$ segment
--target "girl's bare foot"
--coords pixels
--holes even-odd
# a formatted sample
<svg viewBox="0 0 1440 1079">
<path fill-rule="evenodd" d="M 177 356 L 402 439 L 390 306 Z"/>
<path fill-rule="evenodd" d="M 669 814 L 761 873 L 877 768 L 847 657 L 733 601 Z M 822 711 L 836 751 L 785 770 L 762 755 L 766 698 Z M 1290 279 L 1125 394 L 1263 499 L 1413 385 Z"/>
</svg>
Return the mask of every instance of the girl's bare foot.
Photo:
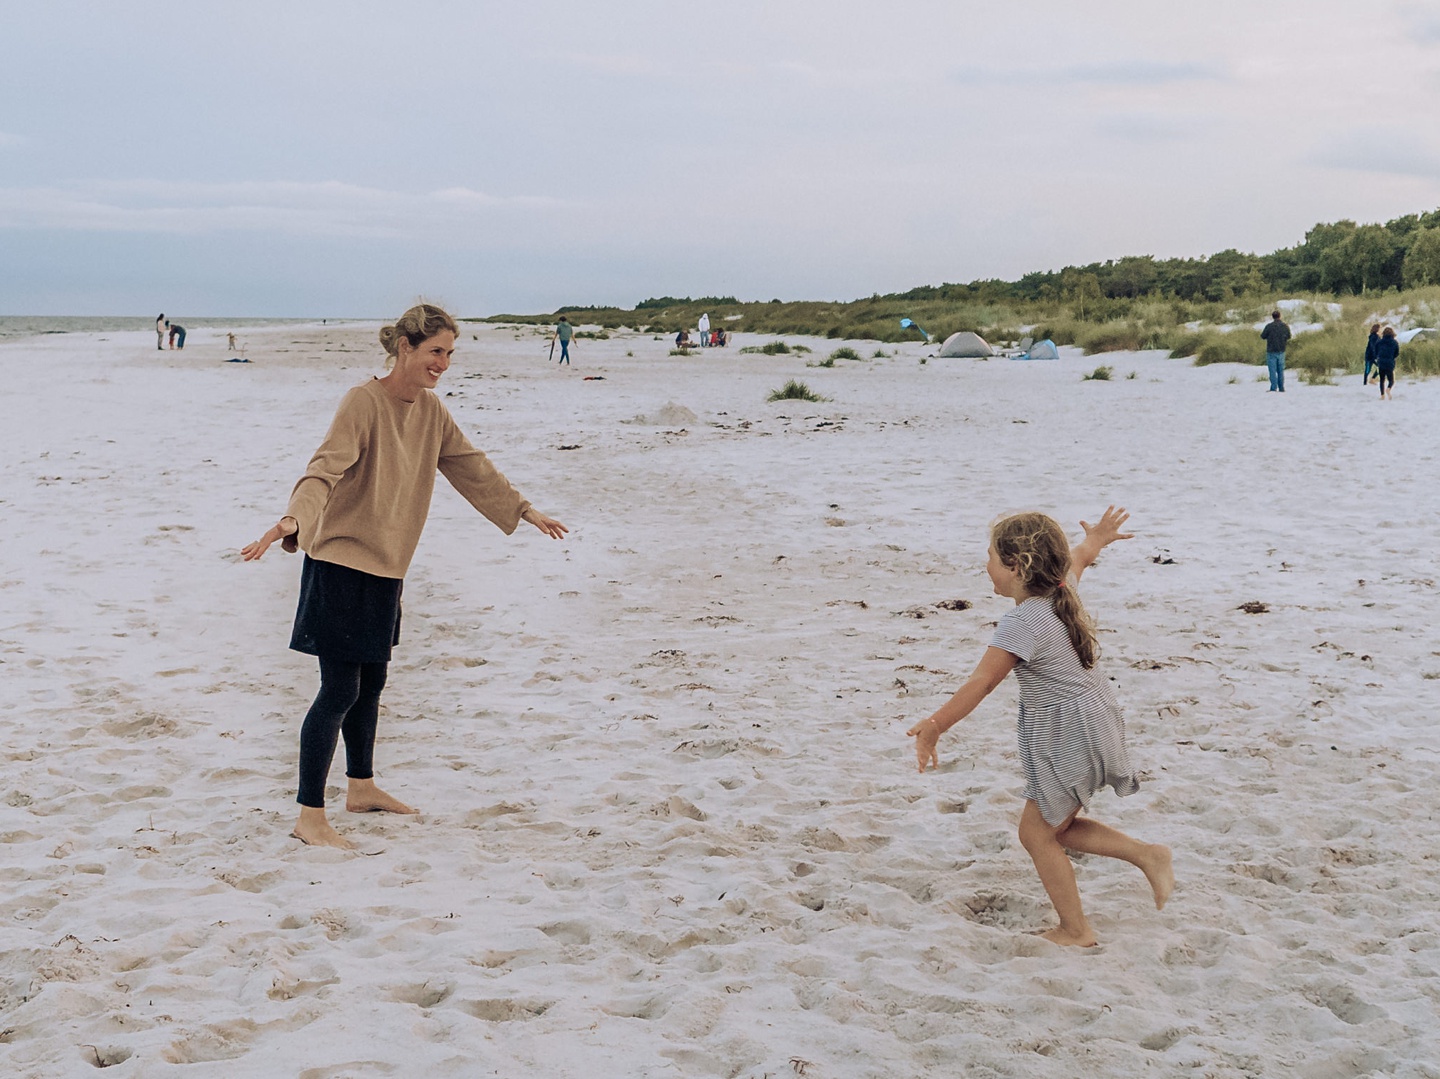
<svg viewBox="0 0 1440 1079">
<path fill-rule="evenodd" d="M 1151 844 L 1146 847 L 1146 857 L 1139 864 L 1153 890 L 1156 909 L 1162 911 L 1174 889 L 1175 881 L 1172 864 L 1172 854 L 1170 848 L 1159 844 Z"/>
<path fill-rule="evenodd" d="M 337 833 L 329 823 L 324 810 L 320 808 L 301 806 L 299 819 L 291 835 L 307 845 L 326 846 L 342 849 L 354 849 L 354 844 Z"/>
<path fill-rule="evenodd" d="M 1099 943 L 1091 931 L 1087 929 L 1081 932 L 1075 933 L 1066 930 L 1062 927 L 1058 927 L 1044 932 L 1039 935 L 1057 945 L 1077 947 L 1094 947 Z"/>
<path fill-rule="evenodd" d="M 378 788 L 372 779 L 352 779 L 348 780 L 346 807 L 347 811 L 359 813 L 364 812 L 387 812 L 401 814 L 418 814 L 419 810 L 411 807 Z"/>
</svg>

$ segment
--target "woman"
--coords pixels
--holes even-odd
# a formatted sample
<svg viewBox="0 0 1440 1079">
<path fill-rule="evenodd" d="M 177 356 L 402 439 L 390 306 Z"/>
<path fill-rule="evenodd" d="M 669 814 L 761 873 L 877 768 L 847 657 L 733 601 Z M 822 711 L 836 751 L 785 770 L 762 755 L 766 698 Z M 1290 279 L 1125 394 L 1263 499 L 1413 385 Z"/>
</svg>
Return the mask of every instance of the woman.
<svg viewBox="0 0 1440 1079">
<path fill-rule="evenodd" d="M 1377 371 L 1377 380 L 1380 390 L 1381 400 L 1391 400 L 1394 382 L 1394 372 L 1400 349 L 1394 328 L 1386 326 L 1376 348 L 1375 360 Z"/>
<path fill-rule="evenodd" d="M 1379 323 L 1372 325 L 1364 356 L 1364 374 L 1362 384 L 1367 386 L 1372 369 L 1375 365 L 1376 353 L 1377 346 L 1381 339 L 1381 327 Z"/>
<path fill-rule="evenodd" d="M 393 644 L 398 644 L 402 582 L 426 521 L 437 469 L 480 512 L 509 535 L 522 519 L 556 540 L 569 531 L 562 523 L 534 509 L 466 438 L 433 390 L 450 364 L 458 330 L 452 318 L 438 307 L 422 303 L 379 332 L 391 368 L 386 375 L 351 389 L 344 397 L 326 436 L 292 493 L 286 514 L 259 539 L 241 550 L 244 561 L 257 560 L 278 539 L 286 551 L 305 550 L 299 602 L 290 648 L 318 657 L 322 684 L 301 728 L 298 822 L 292 834 L 307 844 L 352 847 L 330 826 L 324 810 L 324 789 L 338 737 L 344 736 L 347 761 L 347 809 L 352 812 L 419 812 L 376 787 L 371 766 L 378 708 Z"/>
</svg>

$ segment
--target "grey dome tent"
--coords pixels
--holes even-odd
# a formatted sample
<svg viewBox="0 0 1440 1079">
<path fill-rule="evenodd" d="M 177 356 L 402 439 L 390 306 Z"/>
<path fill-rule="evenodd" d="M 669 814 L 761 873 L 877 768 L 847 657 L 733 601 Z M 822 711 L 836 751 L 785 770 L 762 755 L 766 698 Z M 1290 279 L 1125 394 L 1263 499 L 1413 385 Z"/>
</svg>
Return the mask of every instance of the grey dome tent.
<svg viewBox="0 0 1440 1079">
<path fill-rule="evenodd" d="M 1059 360 L 1058 350 L 1054 342 L 1049 339 L 1046 339 L 1032 344 L 1027 351 L 1012 357 L 1017 360 Z"/>
<path fill-rule="evenodd" d="M 970 331 L 960 331 L 949 336 L 944 342 L 939 352 L 940 357 L 956 357 L 979 358 L 994 356 L 994 349 L 979 335 Z"/>
</svg>

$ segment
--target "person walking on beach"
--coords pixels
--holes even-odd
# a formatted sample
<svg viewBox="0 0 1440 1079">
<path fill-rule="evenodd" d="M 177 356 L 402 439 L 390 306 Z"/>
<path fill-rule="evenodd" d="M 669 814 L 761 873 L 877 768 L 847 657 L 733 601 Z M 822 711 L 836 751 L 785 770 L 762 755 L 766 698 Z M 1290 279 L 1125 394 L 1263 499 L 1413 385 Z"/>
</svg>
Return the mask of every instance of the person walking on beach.
<svg viewBox="0 0 1440 1079">
<path fill-rule="evenodd" d="M 565 365 L 570 365 L 570 359 L 568 349 L 573 336 L 573 328 L 566 316 L 562 314 L 559 319 L 552 337 L 552 341 L 559 340 L 561 347 L 561 356 L 558 364 Z"/>
<path fill-rule="evenodd" d="M 1393 400 L 1394 373 L 1400 349 L 1394 328 L 1387 326 L 1375 348 L 1375 360 L 1381 400 Z"/>
<path fill-rule="evenodd" d="M 419 812 L 375 785 L 373 755 L 379 703 L 393 647 L 399 640 L 403 580 L 427 518 L 437 470 L 485 517 L 508 535 L 524 520 L 554 540 L 567 534 L 566 525 L 536 510 L 465 436 L 433 390 L 451 362 L 457 336 L 455 320 L 438 307 L 420 303 L 379 333 L 390 371 L 350 390 L 343 398 L 327 434 L 292 493 L 285 516 L 241 551 L 244 562 L 258 560 L 276 540 L 288 551 L 304 550 L 299 600 L 290 648 L 319 658 L 320 689 L 300 728 L 299 819 L 292 834 L 307 844 L 352 847 L 328 822 L 324 806 L 325 785 L 338 739 L 344 737 L 347 763 L 347 811 Z"/>
<path fill-rule="evenodd" d="M 1138 790 L 1138 781 L 1128 759 L 1123 719 L 1107 680 L 1096 671 L 1097 643 L 1095 632 L 1074 588 L 1084 572 L 1109 543 L 1132 537 L 1120 531 L 1129 514 L 1111 505 L 1095 526 L 1082 521 L 1086 539 L 1072 550 L 1059 523 L 1040 513 L 1024 513 L 1004 518 L 992 527 L 987 568 L 995 593 L 1013 599 L 1016 606 L 1001 618 L 991 643 L 968 682 L 934 713 L 911 728 L 920 772 L 938 764 L 937 744 L 940 735 L 966 718 L 1013 670 L 1020 684 L 1019 753 L 1026 785 L 1018 834 L 1060 919 L 1059 927 L 1042 934 L 1056 944 L 1088 947 L 1098 943 L 1084 912 L 1067 849 L 1123 860 L 1141 869 L 1152 888 L 1156 908 L 1162 910 L 1175 885 L 1169 847 L 1143 843 L 1081 814 L 1093 794 L 1108 785 L 1123 797 Z"/>
<path fill-rule="evenodd" d="M 1377 345 L 1381 339 L 1381 324 L 1372 324 L 1364 355 L 1364 373 L 1362 385 L 1368 385 L 1372 368 L 1375 363 Z"/>
<path fill-rule="evenodd" d="M 709 347 L 710 339 L 710 322 L 708 313 L 702 313 L 698 321 L 699 341 L 702 348 Z"/>
<path fill-rule="evenodd" d="M 162 312 L 157 318 L 156 322 L 157 344 L 157 350 L 164 350 L 165 334 L 169 324 Z"/>
<path fill-rule="evenodd" d="M 1281 312 L 1277 309 L 1272 312 L 1272 321 L 1259 332 L 1266 345 L 1266 360 L 1270 383 L 1270 392 L 1284 392 L 1284 366 L 1286 347 L 1292 335 L 1290 328 L 1282 321 Z"/>
</svg>

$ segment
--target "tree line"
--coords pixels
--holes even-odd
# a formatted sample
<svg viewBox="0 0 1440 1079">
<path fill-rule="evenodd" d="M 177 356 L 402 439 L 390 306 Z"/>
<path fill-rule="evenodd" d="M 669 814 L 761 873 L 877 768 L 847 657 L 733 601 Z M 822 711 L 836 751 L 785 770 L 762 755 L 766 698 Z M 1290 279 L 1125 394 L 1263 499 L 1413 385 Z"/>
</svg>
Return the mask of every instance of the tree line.
<svg viewBox="0 0 1440 1079">
<path fill-rule="evenodd" d="M 1440 211 L 1406 215 L 1381 224 L 1358 225 L 1352 220 L 1315 224 L 1300 244 L 1259 256 L 1230 249 L 1206 257 L 1159 259 L 1145 254 L 1027 274 L 1015 281 L 989 280 L 921 287 L 883 298 L 907 300 L 1004 301 L 1058 301 L 1072 304 L 1083 319 L 1086 303 L 1166 294 L 1188 300 L 1217 301 L 1266 293 L 1324 292 L 1339 294 L 1359 294 L 1387 289 L 1440 285 Z"/>
</svg>

